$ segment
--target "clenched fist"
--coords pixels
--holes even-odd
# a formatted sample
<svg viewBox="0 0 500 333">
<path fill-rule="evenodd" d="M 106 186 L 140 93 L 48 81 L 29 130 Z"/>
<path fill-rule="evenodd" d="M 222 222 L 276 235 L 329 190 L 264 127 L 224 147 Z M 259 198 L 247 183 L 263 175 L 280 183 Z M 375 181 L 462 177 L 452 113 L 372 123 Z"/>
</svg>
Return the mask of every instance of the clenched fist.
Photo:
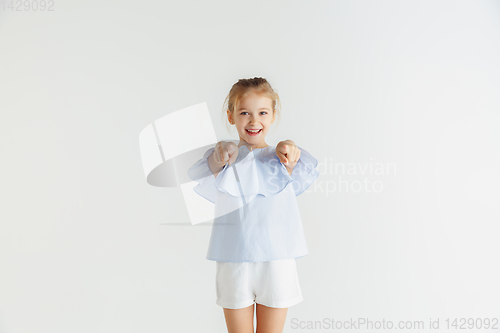
<svg viewBox="0 0 500 333">
<path fill-rule="evenodd" d="M 229 161 L 229 165 L 230 164 L 234 163 L 237 157 L 239 152 L 239 148 L 235 143 L 231 142 L 220 141 L 216 145 L 214 151 L 210 155 L 208 159 L 208 164 L 215 177 L 216 177 L 224 165 Z"/>
<path fill-rule="evenodd" d="M 237 157 L 239 152 L 239 148 L 235 143 L 231 142 L 220 141 L 216 144 L 214 152 L 214 162 L 221 164 L 226 164 L 229 160 L 229 164 L 234 163 Z"/>
<path fill-rule="evenodd" d="M 289 174 L 291 175 L 294 168 L 298 161 L 300 157 L 301 153 L 300 149 L 295 145 L 293 141 L 289 140 L 285 140 L 278 143 L 276 147 L 276 153 L 281 163 L 283 163 L 287 169 Z"/>
</svg>

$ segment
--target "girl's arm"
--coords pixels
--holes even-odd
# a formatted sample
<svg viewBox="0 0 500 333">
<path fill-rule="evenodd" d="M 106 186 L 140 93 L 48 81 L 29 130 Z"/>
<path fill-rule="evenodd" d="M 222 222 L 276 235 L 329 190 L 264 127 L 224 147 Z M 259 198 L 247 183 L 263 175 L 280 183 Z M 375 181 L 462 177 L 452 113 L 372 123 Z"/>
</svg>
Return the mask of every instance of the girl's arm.
<svg viewBox="0 0 500 333">
<path fill-rule="evenodd" d="M 276 149 L 276 153 L 281 163 L 283 163 L 287 170 L 290 176 L 292 174 L 293 170 L 297 163 L 299 159 L 301 154 L 301 150 L 295 145 L 293 141 L 289 140 L 285 140 L 278 143 Z"/>
<path fill-rule="evenodd" d="M 235 161 L 239 151 L 238 147 L 235 143 L 231 142 L 220 141 L 216 145 L 214 150 L 209 156 L 207 162 L 215 178 L 227 162 L 229 161 L 229 164 L 231 164 Z"/>
<path fill-rule="evenodd" d="M 211 170 L 214 175 L 214 177 L 217 177 L 218 174 L 226 163 L 227 162 L 222 161 L 218 163 L 215 159 L 214 157 L 215 151 L 211 153 L 208 158 L 208 164 Z"/>
</svg>

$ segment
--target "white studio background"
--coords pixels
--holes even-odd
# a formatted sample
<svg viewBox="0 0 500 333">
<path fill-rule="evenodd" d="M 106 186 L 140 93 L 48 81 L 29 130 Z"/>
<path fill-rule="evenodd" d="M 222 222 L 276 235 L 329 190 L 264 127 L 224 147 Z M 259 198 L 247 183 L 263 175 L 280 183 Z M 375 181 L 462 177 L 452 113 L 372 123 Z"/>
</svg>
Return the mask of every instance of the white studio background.
<svg viewBox="0 0 500 333">
<path fill-rule="evenodd" d="M 312 321 L 369 319 L 374 322 L 423 321 L 425 331 L 431 331 L 428 321 L 440 319 L 440 331 L 454 318 L 498 318 L 500 313 L 499 223 L 500 173 L 500 1 L 143 1 L 53 1 L 52 11 L 34 10 L 34 0 L 9 8 L 10 0 L 2 0 L 0 16 L 0 135 L 2 207 L 0 211 L 0 333 L 59 332 L 225 332 L 223 309 L 215 304 L 215 263 L 205 259 L 211 227 L 193 226 L 170 226 L 166 223 L 190 223 L 180 189 L 148 186 L 141 165 L 138 135 L 143 128 L 165 114 L 206 101 L 219 139 L 232 139 L 221 120 L 222 102 L 237 79 L 265 76 L 282 97 L 283 118 L 266 142 L 273 145 L 288 138 L 307 149 L 319 160 L 320 177 L 310 189 L 298 198 L 310 254 L 296 261 L 305 301 L 289 309 L 284 332 L 330 332 L 326 325 L 305 329 Z"/>
</svg>

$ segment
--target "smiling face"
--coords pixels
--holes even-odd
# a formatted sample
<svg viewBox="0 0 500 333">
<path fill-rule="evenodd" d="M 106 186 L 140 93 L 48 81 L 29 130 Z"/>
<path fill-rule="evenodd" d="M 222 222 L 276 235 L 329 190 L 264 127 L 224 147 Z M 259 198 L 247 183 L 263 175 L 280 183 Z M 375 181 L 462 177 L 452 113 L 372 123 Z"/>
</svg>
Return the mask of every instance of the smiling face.
<svg viewBox="0 0 500 333">
<path fill-rule="evenodd" d="M 262 148 L 268 146 L 265 142 L 265 137 L 271 125 L 275 119 L 275 112 L 272 108 L 272 100 L 268 97 L 251 94 L 240 100 L 234 112 L 227 111 L 229 121 L 236 126 L 240 139 L 238 146 L 239 147 L 245 144 L 249 149 Z"/>
</svg>

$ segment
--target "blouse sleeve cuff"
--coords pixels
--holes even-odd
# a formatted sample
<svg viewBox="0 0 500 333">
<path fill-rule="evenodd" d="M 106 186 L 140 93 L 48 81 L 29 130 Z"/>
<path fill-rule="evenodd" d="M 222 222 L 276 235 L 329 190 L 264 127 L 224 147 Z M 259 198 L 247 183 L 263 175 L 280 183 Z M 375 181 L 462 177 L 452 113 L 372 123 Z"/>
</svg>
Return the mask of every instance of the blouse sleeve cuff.
<svg viewBox="0 0 500 333">
<path fill-rule="evenodd" d="M 297 196 L 304 192 L 319 176 L 319 172 L 316 168 L 318 164 L 318 162 L 316 158 L 312 156 L 309 152 L 302 148 L 297 146 L 301 151 L 301 155 L 297 163 L 292 171 L 291 177 L 293 180 L 293 186 L 296 196 Z"/>
<path fill-rule="evenodd" d="M 216 196 L 215 177 L 208 164 L 208 158 L 215 149 L 214 147 L 207 150 L 201 159 L 188 169 L 188 176 L 194 181 L 199 183 L 192 189 L 201 196 L 213 203 L 215 203 Z"/>
</svg>

